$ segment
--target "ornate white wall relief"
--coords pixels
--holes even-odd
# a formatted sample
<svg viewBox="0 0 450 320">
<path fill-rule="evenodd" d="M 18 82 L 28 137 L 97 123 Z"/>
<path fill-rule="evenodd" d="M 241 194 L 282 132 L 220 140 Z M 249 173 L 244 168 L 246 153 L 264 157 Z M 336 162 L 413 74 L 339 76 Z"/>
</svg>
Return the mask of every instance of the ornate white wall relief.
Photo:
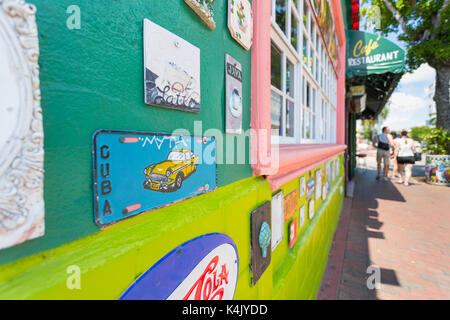
<svg viewBox="0 0 450 320">
<path fill-rule="evenodd" d="M 0 0 L 0 249 L 12 246 L 44 234 L 43 166 L 43 133 L 39 83 L 39 68 L 38 64 L 39 48 L 35 18 L 36 7 L 21 0 Z"/>
</svg>

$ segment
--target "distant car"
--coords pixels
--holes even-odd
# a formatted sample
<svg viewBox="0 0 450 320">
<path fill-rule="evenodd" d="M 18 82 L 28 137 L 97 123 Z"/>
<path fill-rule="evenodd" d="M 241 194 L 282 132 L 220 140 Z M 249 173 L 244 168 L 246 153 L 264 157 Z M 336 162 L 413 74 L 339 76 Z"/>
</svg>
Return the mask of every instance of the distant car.
<svg viewBox="0 0 450 320">
<path fill-rule="evenodd" d="M 183 149 L 178 150 L 174 150 L 170 152 L 166 160 L 159 163 L 150 165 L 144 169 L 144 173 L 146 176 L 143 184 L 144 188 L 156 191 L 175 191 L 181 188 L 184 180 L 195 172 L 197 169 L 199 158 L 191 150 Z"/>
</svg>

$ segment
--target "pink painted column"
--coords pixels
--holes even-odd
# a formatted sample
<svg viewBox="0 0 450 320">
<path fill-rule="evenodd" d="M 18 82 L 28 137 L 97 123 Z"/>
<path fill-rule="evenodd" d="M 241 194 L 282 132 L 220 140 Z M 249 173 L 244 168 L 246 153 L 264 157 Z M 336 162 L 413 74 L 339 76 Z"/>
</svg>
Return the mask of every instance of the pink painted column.
<svg viewBox="0 0 450 320">
<path fill-rule="evenodd" d="M 270 113 L 270 94 L 271 90 L 270 83 L 271 72 L 270 67 L 270 53 L 271 11 L 271 1 L 264 0 L 264 1 L 253 1 L 254 31 L 252 50 L 252 66 L 251 77 L 252 81 L 251 98 L 251 126 L 252 130 L 251 139 L 251 146 L 252 166 L 256 174 L 262 174 L 263 167 L 270 167 L 271 151 L 271 139 L 270 130 L 271 126 Z"/>
<path fill-rule="evenodd" d="M 345 123 L 346 119 L 345 114 L 345 78 L 346 56 L 346 48 L 345 29 L 344 25 L 342 9 L 341 5 L 340 0 L 332 0 L 332 4 L 334 13 L 336 33 L 339 41 L 340 47 L 339 46 L 338 67 L 337 100 L 336 121 L 337 125 L 336 132 L 336 144 L 345 144 Z"/>
</svg>

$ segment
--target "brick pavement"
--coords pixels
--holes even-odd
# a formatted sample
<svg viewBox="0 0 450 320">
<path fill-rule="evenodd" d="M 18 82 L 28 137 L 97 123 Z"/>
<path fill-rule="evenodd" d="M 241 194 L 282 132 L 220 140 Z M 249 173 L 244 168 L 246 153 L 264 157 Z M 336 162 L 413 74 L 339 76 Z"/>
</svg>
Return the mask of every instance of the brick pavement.
<svg viewBox="0 0 450 320">
<path fill-rule="evenodd" d="M 416 176 L 409 187 L 392 182 L 375 181 L 376 172 L 373 168 L 357 171 L 354 197 L 345 199 L 344 207 L 329 256 L 327 267 L 317 297 L 319 299 L 450 299 L 450 187 L 429 186 L 421 178 L 423 167 L 417 166 L 414 172 Z M 373 273 L 369 266 L 379 266 L 381 277 L 381 287 L 377 289 L 368 289 L 367 280 Z"/>
</svg>

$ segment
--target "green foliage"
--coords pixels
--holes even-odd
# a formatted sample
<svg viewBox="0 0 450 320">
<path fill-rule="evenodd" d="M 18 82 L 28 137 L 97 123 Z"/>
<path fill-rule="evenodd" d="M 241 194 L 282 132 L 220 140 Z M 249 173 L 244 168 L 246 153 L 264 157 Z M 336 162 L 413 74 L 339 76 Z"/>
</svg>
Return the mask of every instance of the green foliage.
<svg viewBox="0 0 450 320">
<path fill-rule="evenodd" d="M 366 6 L 361 9 L 361 14 L 366 20 L 366 27 L 372 26 L 383 35 L 391 33 L 399 33 L 398 39 L 402 41 L 406 42 L 408 48 L 407 53 L 406 64 L 408 71 L 414 70 L 422 64 L 426 62 L 435 68 L 450 65 L 450 6 L 443 7 L 445 0 L 364 0 L 361 3 Z M 386 5 L 385 2 L 391 2 L 399 14 L 396 18 Z M 402 26 L 402 20 L 405 24 Z"/>
<path fill-rule="evenodd" d="M 372 127 L 370 126 L 363 126 L 360 134 L 362 135 L 360 136 L 370 141 L 371 141 L 374 134 L 374 131 Z"/>
<path fill-rule="evenodd" d="M 410 136 L 413 140 L 422 142 L 431 132 L 432 130 L 430 127 L 426 126 L 420 126 L 416 127 L 412 127 L 410 131 Z"/>
<path fill-rule="evenodd" d="M 426 148 L 423 148 L 425 152 L 431 155 L 450 155 L 450 131 L 440 128 L 438 129 L 432 129 L 430 133 L 425 137 L 424 141 L 428 144 Z"/>
</svg>

